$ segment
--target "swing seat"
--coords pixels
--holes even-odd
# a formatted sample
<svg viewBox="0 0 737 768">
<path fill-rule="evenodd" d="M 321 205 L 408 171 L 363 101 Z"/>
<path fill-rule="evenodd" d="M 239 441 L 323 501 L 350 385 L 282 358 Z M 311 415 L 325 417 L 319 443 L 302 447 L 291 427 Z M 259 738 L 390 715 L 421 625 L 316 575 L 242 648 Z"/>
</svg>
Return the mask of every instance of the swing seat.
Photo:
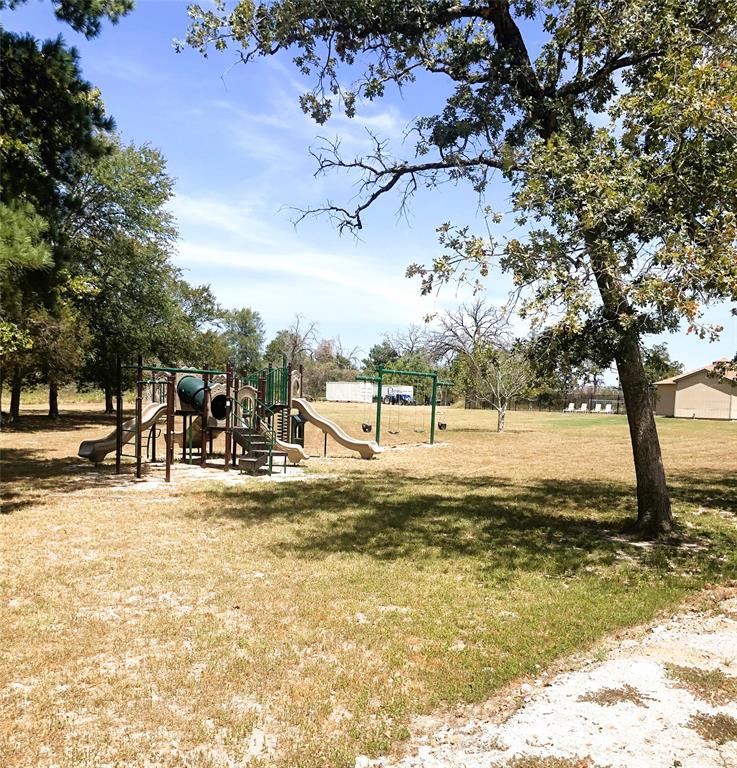
<svg viewBox="0 0 737 768">
<path fill-rule="evenodd" d="M 388 430 L 389 432 L 389 434 L 395 435 L 400 434 L 399 430 L 396 431 Z"/>
<path fill-rule="evenodd" d="M 372 425 L 368 423 L 363 423 L 362 426 L 362 431 L 365 433 L 371 433 L 372 431 Z"/>
<path fill-rule="evenodd" d="M 447 424 L 445 422 L 439 421 L 437 425 L 439 430 L 444 430 L 447 428 Z"/>
</svg>

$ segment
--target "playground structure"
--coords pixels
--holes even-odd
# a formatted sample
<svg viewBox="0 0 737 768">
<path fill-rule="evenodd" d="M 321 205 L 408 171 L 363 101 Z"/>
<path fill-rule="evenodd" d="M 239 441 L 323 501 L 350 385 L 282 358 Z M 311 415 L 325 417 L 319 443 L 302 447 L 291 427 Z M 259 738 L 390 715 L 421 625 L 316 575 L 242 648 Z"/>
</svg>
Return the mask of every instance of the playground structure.
<svg viewBox="0 0 737 768">
<path fill-rule="evenodd" d="M 391 369 L 377 366 L 377 376 L 369 377 L 357 376 L 358 381 L 377 383 L 375 426 L 376 443 L 380 445 L 382 420 L 382 405 L 384 405 L 384 375 L 395 375 L 431 379 L 432 388 L 430 397 L 431 413 L 429 444 L 433 445 L 435 441 L 435 431 L 436 425 L 441 431 L 446 429 L 446 422 L 441 418 L 436 423 L 438 392 L 439 388 L 443 389 L 444 393 L 443 403 L 447 404 L 448 389 L 451 383 L 439 379 L 438 371 L 428 372 L 423 372 Z M 364 423 L 363 432 L 370 432 L 371 424 Z M 392 407 L 400 407 L 396 405 Z"/>
<path fill-rule="evenodd" d="M 237 467 L 242 472 L 258 474 L 264 467 L 271 475 L 275 461 L 282 460 L 285 472 L 288 462 L 294 465 L 309 458 L 304 449 L 304 425 L 309 421 L 346 448 L 358 452 L 362 459 L 371 459 L 382 450 L 375 441 L 355 440 L 334 422 L 323 417 L 302 395 L 302 369 L 293 370 L 284 360 L 282 367 L 269 366 L 242 379 L 234 375 L 232 365 L 228 364 L 225 371 L 203 369 L 145 366 L 140 355 L 135 366 L 117 362 L 116 389 L 116 428 L 102 439 L 82 441 L 77 455 L 98 464 L 115 451 L 115 472 L 120 475 L 124 445 L 133 441 L 137 478 L 141 477 L 144 458 L 144 434 L 146 459 L 157 462 L 157 438 L 161 436 L 160 421 L 164 424 L 164 458 L 166 482 L 170 482 L 175 446 L 181 446 L 181 460 L 192 465 L 196 461 L 204 468 L 215 457 L 215 441 L 224 443 L 222 454 L 224 471 Z M 136 401 L 134 418 L 123 421 L 123 370 L 136 370 Z M 175 430 L 177 417 L 181 417 L 181 430 Z M 151 401 L 143 405 L 147 392 Z"/>
</svg>

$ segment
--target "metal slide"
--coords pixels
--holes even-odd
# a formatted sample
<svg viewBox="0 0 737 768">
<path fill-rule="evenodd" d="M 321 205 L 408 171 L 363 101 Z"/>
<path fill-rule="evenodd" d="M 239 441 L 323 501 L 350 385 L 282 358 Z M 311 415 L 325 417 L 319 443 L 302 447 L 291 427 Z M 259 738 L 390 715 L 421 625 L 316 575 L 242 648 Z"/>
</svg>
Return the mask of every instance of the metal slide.
<svg viewBox="0 0 737 768">
<path fill-rule="evenodd" d="M 106 455 L 116 450 L 116 430 L 114 430 L 105 437 L 95 440 L 86 440 L 81 443 L 78 452 L 79 457 L 88 459 L 95 464 L 102 462 Z M 166 403 L 150 403 L 142 410 L 141 433 L 148 429 L 166 413 Z M 134 438 L 136 431 L 136 417 L 123 422 L 122 444 L 126 444 Z"/>
<path fill-rule="evenodd" d="M 293 407 L 297 408 L 302 416 L 308 421 L 329 435 L 341 445 L 360 454 L 361 458 L 370 459 L 383 450 L 375 441 L 365 441 L 352 438 L 336 423 L 320 415 L 307 400 L 300 398 L 293 398 L 292 403 Z"/>
</svg>

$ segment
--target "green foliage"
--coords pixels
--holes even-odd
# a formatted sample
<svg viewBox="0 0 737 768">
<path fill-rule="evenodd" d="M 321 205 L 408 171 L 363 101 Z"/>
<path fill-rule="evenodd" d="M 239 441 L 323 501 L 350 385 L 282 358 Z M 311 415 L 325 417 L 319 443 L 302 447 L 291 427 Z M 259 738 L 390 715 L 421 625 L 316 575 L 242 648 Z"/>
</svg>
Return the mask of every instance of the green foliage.
<svg viewBox="0 0 737 768">
<path fill-rule="evenodd" d="M 3 52 L 3 89 L 0 101 L 0 122 L 2 129 L 0 148 L 0 180 L 2 184 L 2 200 L 7 201 L 24 198 L 34 203 L 39 213 L 48 216 L 64 193 L 62 185 L 74 180 L 74 159 L 81 155 L 99 156 L 103 150 L 97 132 L 111 130 L 113 120 L 106 116 L 99 92 L 82 78 L 77 54 L 74 49 L 67 49 L 60 38 L 39 43 L 30 36 L 0 31 L 0 47 Z"/>
<path fill-rule="evenodd" d="M 286 356 L 288 362 L 296 366 L 302 364 L 309 359 L 309 349 L 302 346 L 299 338 L 293 333 L 286 329 L 279 330 L 274 338 L 268 343 L 264 352 L 264 361 L 277 365 L 281 365 L 283 356 Z"/>
<path fill-rule="evenodd" d="M 195 334 L 190 347 L 190 359 L 194 364 L 206 366 L 211 369 L 224 370 L 231 357 L 231 349 L 222 333 L 212 328 L 207 328 Z"/>
<path fill-rule="evenodd" d="M 68 23 L 75 31 L 83 33 L 87 38 L 95 37 L 100 33 L 102 18 L 108 18 L 114 25 L 123 16 L 127 14 L 134 6 L 133 0 L 52 0 L 56 17 L 61 21 Z M 7 8 L 11 10 L 26 3 L 29 0 L 0 0 L 0 10 Z"/>
<path fill-rule="evenodd" d="M 399 355 L 392 345 L 387 339 L 380 343 L 373 345 L 370 349 L 367 357 L 363 361 L 364 369 L 368 372 L 373 372 L 380 367 L 388 367 L 393 364 Z"/>
<path fill-rule="evenodd" d="M 26 330 L 19 328 L 17 324 L 4 320 L 0 319 L 0 359 L 4 362 L 9 359 L 17 359 L 20 353 L 30 350 L 33 346 L 33 340 L 30 333 Z"/>
<path fill-rule="evenodd" d="M 60 39 L 39 43 L 30 36 L 0 31 L 0 44 L 3 54 L 3 89 L 0 98 L 0 166 L 2 246 L 2 320 L 9 347 L 5 351 L 7 368 L 17 383 L 23 376 L 35 380 L 44 375 L 64 380 L 68 375 L 67 361 L 77 362 L 87 336 L 77 321 L 71 322 L 73 296 L 82 288 L 65 267 L 77 255 L 71 250 L 61 222 L 76 206 L 68 188 L 76 181 L 79 156 L 97 158 L 106 151 L 101 136 L 112 127 L 112 120 L 107 117 L 98 91 L 82 78 L 76 50 L 66 48 Z M 47 341 L 59 336 L 58 346 L 52 351 Z M 61 358 L 53 357 L 58 348 Z M 73 325 L 80 335 L 71 333 Z"/>
<path fill-rule="evenodd" d="M 114 383 L 116 355 L 129 361 L 137 354 L 166 363 L 201 364 L 199 330 L 215 319 L 216 303 L 208 286 L 192 287 L 185 282 L 170 261 L 170 247 L 177 234 L 167 206 L 173 192 L 173 182 L 166 172 L 165 160 L 159 151 L 147 146 L 122 145 L 118 140 L 109 139 L 105 156 L 96 161 L 81 157 L 78 167 L 78 179 L 72 191 L 79 205 L 64 221 L 64 229 L 77 255 L 73 274 L 87 289 L 76 299 L 91 335 L 90 352 L 79 375 L 80 383 L 108 388 Z"/>
<path fill-rule="evenodd" d="M 98 158 L 82 155 L 77 156 L 74 170 L 76 179 L 68 190 L 76 205 L 68 213 L 62 225 L 69 236 L 85 239 L 91 247 L 118 237 L 131 237 L 140 243 L 167 250 L 177 235 L 173 217 L 167 206 L 173 194 L 173 180 L 166 172 L 166 161 L 160 151 L 147 145 L 123 145 L 118 137 L 112 136 L 103 140 L 104 155 Z"/>
<path fill-rule="evenodd" d="M 313 350 L 317 344 L 317 324 L 313 322 L 306 322 L 304 316 L 296 315 L 295 320 L 289 328 L 280 330 L 268 344 L 264 353 L 264 362 L 282 366 L 283 357 L 294 367 L 305 364 L 310 358 Z"/>
<path fill-rule="evenodd" d="M 37 214 L 33 206 L 29 203 L 16 202 L 11 204 L 0 203 L 0 276 L 12 271 L 48 269 L 52 264 L 50 247 L 44 239 L 47 227 L 46 221 Z"/>
<path fill-rule="evenodd" d="M 24 360 L 24 367 L 35 375 L 38 379 L 58 387 L 70 383 L 83 363 L 89 339 L 89 333 L 76 308 L 68 301 L 57 303 L 52 312 L 42 307 L 35 309 L 27 319 L 27 326 L 33 339 L 33 348 L 29 351 L 30 359 Z"/>
<path fill-rule="evenodd" d="M 473 400 L 494 408 L 498 413 L 497 431 L 503 431 L 506 411 L 512 399 L 522 394 L 531 385 L 533 378 L 533 370 L 527 349 L 518 344 L 508 348 L 501 347 L 482 341 L 468 354 L 459 355 L 454 368 L 455 381 L 460 390 Z"/>
<path fill-rule="evenodd" d="M 339 2 L 278 0 L 257 5 L 249 0 L 228 11 L 222 2 L 213 11 L 194 6 L 188 43 L 201 51 L 237 46 L 244 61 L 291 50 L 296 68 L 313 79 L 313 88 L 300 99 L 302 109 L 323 123 L 337 104 L 352 118 L 363 102 L 382 96 L 388 83 L 404 88 L 419 71 L 445 77 L 452 89 L 435 113 L 414 120 L 415 158 L 393 157 L 388 143 L 375 136 L 373 148 L 363 157 L 344 159 L 338 142 L 326 142 L 315 154 L 320 172 L 347 169 L 358 175 L 358 201 L 349 208 L 330 202 L 310 212 L 330 214 L 341 229 L 360 230 L 367 211 L 386 193 L 399 193 L 403 207 L 422 184 L 434 189 L 443 181 L 466 181 L 483 197 L 490 180 L 501 177 L 511 185 L 513 210 L 522 236 L 497 242 L 490 229 L 483 237 L 459 227 L 440 232 L 445 252 L 430 265 L 410 264 L 409 274 L 420 275 L 425 292 L 457 276 L 481 279 L 495 262 L 512 275 L 523 300 L 521 308 L 538 327 L 554 323 L 563 339 L 588 325 L 594 349 L 604 348 L 617 365 L 627 409 L 638 487 L 638 527 L 652 537 L 672 531 L 671 507 L 640 348 L 643 334 L 676 329 L 683 320 L 701 337 L 714 337 L 722 329 L 703 323 L 702 306 L 712 300 L 737 300 L 737 0 L 623 0 L 611 4 L 592 0 L 477 2 L 473 0 L 346 0 Z M 355 82 L 345 87 L 346 75 L 359 72 Z"/>
<path fill-rule="evenodd" d="M 648 378 L 648 380 L 651 384 L 657 381 L 677 375 L 683 372 L 684 368 L 682 363 L 671 359 L 666 343 L 662 343 L 643 350 L 643 362 Z"/>
<path fill-rule="evenodd" d="M 259 313 L 249 308 L 242 308 L 235 310 L 225 310 L 221 312 L 218 319 L 223 329 L 222 339 L 228 350 L 227 359 L 233 362 L 234 368 L 238 375 L 244 376 L 261 368 L 262 353 L 264 341 L 264 328 L 263 321 Z"/>
</svg>

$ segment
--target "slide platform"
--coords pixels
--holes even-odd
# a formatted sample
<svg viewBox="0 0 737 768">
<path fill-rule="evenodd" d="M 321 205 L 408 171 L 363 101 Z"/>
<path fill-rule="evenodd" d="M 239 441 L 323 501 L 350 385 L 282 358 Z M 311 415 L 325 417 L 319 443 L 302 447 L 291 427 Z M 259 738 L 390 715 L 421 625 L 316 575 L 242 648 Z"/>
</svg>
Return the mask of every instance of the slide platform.
<svg viewBox="0 0 737 768">
<path fill-rule="evenodd" d="M 357 440 L 349 435 L 336 423 L 320 415 L 310 402 L 302 398 L 293 398 L 292 404 L 308 422 L 312 423 L 335 440 L 342 446 L 355 451 L 364 459 L 370 459 L 382 451 L 381 447 L 374 441 Z"/>
</svg>

